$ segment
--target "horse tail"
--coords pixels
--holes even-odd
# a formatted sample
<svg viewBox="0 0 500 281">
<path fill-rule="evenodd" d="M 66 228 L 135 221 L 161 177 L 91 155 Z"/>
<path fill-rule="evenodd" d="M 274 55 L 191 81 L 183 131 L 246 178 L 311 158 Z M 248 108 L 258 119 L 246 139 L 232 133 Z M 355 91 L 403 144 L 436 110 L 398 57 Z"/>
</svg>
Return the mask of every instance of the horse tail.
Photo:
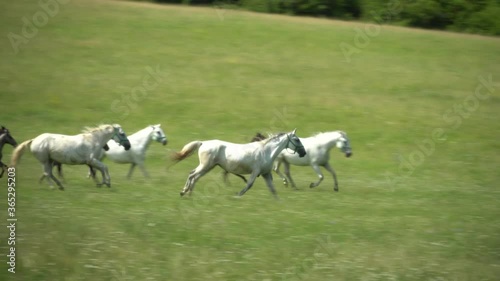
<svg viewBox="0 0 500 281">
<path fill-rule="evenodd" d="M 178 162 L 186 158 L 192 154 L 194 152 L 201 146 L 203 142 L 201 141 L 192 141 L 184 146 L 180 152 L 175 152 L 172 156 L 172 160 Z"/>
<path fill-rule="evenodd" d="M 14 149 L 13 154 L 11 160 L 11 166 L 14 167 L 18 164 L 19 160 L 23 154 L 25 149 L 30 146 L 33 140 L 34 139 L 30 139 L 20 144 Z"/>
</svg>

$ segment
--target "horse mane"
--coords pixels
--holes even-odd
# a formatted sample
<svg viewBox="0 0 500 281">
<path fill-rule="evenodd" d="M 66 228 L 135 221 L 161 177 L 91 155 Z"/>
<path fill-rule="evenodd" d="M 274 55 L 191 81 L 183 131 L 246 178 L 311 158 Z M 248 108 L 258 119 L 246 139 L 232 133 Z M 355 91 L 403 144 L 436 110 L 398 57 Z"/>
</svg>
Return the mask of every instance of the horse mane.
<svg viewBox="0 0 500 281">
<path fill-rule="evenodd" d="M 274 134 L 269 134 L 269 137 L 261 141 L 261 143 L 265 145 L 266 144 L 271 141 L 273 141 L 286 134 L 287 133 L 281 132 L 280 133 Z"/>
<path fill-rule="evenodd" d="M 84 130 L 83 128 L 82 133 L 93 133 L 97 131 L 101 131 L 110 126 L 112 125 L 106 124 L 102 124 L 95 127 L 84 127 Z"/>
<path fill-rule="evenodd" d="M 345 132 L 344 131 L 336 130 L 337 131 L 323 132 L 319 132 L 313 135 L 312 136 L 312 137 L 316 137 L 321 135 L 323 134 L 336 132 L 340 134 L 344 137 L 346 137 L 347 136 Z"/>
</svg>

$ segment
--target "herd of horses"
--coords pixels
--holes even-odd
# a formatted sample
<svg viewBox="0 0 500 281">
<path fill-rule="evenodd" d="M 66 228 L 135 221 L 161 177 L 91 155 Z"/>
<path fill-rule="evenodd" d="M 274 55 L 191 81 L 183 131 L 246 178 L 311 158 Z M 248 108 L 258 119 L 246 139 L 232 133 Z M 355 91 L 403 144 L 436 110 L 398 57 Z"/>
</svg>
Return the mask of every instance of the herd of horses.
<svg viewBox="0 0 500 281">
<path fill-rule="evenodd" d="M 180 195 L 191 194 L 197 181 L 217 165 L 224 170 L 224 181 L 230 173 L 239 177 L 247 184 L 237 195 L 242 196 L 251 188 L 257 177 L 262 176 L 272 194 L 277 197 L 272 178 L 272 170 L 280 177 L 285 185 L 291 184 L 293 188 L 297 188 L 290 174 L 290 166 L 312 166 L 319 179 L 309 184 L 310 188 L 316 187 L 325 179 L 319 167 L 323 167 L 333 176 L 335 192 L 339 190 L 336 173 L 329 163 L 329 152 L 335 146 L 349 158 L 352 154 L 349 138 L 344 131 L 335 131 L 319 133 L 307 138 L 299 138 L 294 131 L 265 136 L 259 133 L 248 143 L 240 144 L 217 140 L 193 141 L 188 143 L 179 151 L 174 153 L 171 157 L 175 164 L 198 151 L 199 164 L 188 176 Z M 89 176 L 96 181 L 98 186 L 112 186 L 108 168 L 102 161 L 104 156 L 117 163 L 131 163 L 127 177 L 130 178 L 135 167 L 139 166 L 144 176 L 150 177 L 144 166 L 146 151 L 152 141 L 166 145 L 168 140 L 160 125 L 151 125 L 129 136 L 124 131 L 119 124 L 107 124 L 91 128 L 86 128 L 82 133 L 75 135 L 67 135 L 46 133 L 18 144 L 8 129 L 2 126 L 0 130 L 0 178 L 8 166 L 1 161 L 3 145 L 7 143 L 15 147 L 12 156 L 10 166 L 16 167 L 25 150 L 28 149 L 43 166 L 43 174 L 40 179 L 40 183 L 46 178 L 51 186 L 53 180 L 61 190 L 65 190 L 60 180 L 63 180 L 62 164 L 87 165 L 89 169 Z M 102 173 L 102 182 L 97 181 L 96 170 Z M 59 179 L 53 175 L 53 167 L 57 167 Z M 284 168 L 284 176 L 280 171 L 281 164 Z M 250 175 L 248 180 L 244 175 Z"/>
</svg>

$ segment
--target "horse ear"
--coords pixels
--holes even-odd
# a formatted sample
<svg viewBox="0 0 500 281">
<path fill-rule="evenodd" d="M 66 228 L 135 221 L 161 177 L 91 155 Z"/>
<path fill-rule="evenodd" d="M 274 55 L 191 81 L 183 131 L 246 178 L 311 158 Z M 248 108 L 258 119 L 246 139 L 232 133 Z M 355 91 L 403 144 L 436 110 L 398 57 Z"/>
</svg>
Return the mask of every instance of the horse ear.
<svg viewBox="0 0 500 281">
<path fill-rule="evenodd" d="M 297 129 L 296 127 L 292 132 L 292 134 L 295 134 Z"/>
</svg>

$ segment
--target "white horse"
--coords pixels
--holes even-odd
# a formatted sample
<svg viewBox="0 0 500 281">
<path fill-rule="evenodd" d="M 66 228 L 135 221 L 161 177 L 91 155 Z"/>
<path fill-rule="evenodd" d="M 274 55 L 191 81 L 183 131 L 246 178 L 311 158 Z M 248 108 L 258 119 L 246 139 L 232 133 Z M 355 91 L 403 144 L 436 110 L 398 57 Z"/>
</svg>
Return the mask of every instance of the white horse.
<svg viewBox="0 0 500 281">
<path fill-rule="evenodd" d="M 146 153 L 146 151 L 152 141 L 155 141 L 166 145 L 168 141 L 164 132 L 161 128 L 161 124 L 154 125 L 151 125 L 127 137 L 131 145 L 130 150 L 125 150 L 115 142 L 109 141 L 97 158 L 101 161 L 105 156 L 116 163 L 123 164 L 132 163 L 128 173 L 127 178 L 130 178 L 135 167 L 138 165 L 145 177 L 149 177 L 149 175 L 145 169 L 144 165 Z M 58 168 L 59 177 L 62 178 L 62 167 L 60 163 L 54 163 Z M 89 177 L 95 178 L 95 171 L 90 165 Z"/>
<path fill-rule="evenodd" d="M 293 188 L 297 188 L 290 174 L 290 165 L 305 166 L 312 166 L 319 178 L 319 181 L 310 183 L 310 188 L 314 188 L 320 184 L 324 178 L 319 166 L 322 166 L 333 175 L 334 183 L 334 190 L 339 191 L 337 177 L 335 172 L 329 163 L 329 152 L 335 145 L 344 153 L 346 157 L 350 157 L 352 155 L 352 151 L 349 140 L 346 133 L 341 131 L 331 131 L 317 134 L 307 138 L 300 138 L 301 141 L 307 153 L 305 157 L 300 157 L 285 150 L 281 152 L 277 158 L 274 166 L 274 170 L 282 179 L 284 184 L 288 186 L 287 178 L 291 183 Z M 281 164 L 283 164 L 287 179 L 279 170 Z"/>
<path fill-rule="evenodd" d="M 164 132 L 161 128 L 161 124 L 157 124 L 155 125 L 151 125 L 129 136 L 128 138 L 131 144 L 131 149 L 127 151 L 121 148 L 120 146 L 113 142 L 107 142 L 109 150 L 105 151 L 103 150 L 105 156 L 114 162 L 122 164 L 131 163 L 127 178 L 130 178 L 135 167 L 139 166 L 144 176 L 148 179 L 149 175 L 144 166 L 146 151 L 152 141 L 155 141 L 166 145 L 168 141 Z"/>
<path fill-rule="evenodd" d="M 196 181 L 212 169 L 217 165 L 230 173 L 239 174 L 251 174 L 245 188 L 238 193 L 240 197 L 251 188 L 255 180 L 259 175 L 263 176 L 270 191 L 277 197 L 272 181 L 272 173 L 273 162 L 282 150 L 286 148 L 292 149 L 302 157 L 306 155 L 304 148 L 294 131 L 277 135 L 262 141 L 243 144 L 236 144 L 219 140 L 195 141 L 186 144 L 181 151 L 173 154 L 173 160 L 180 161 L 186 158 L 198 149 L 198 155 L 200 163 L 198 167 L 190 172 L 185 185 L 180 194 L 182 196 L 193 191 Z"/>
<path fill-rule="evenodd" d="M 95 128 L 87 128 L 82 134 L 70 136 L 66 135 L 46 133 L 40 135 L 33 139 L 21 143 L 13 152 L 11 166 L 16 166 L 25 149 L 28 147 L 32 153 L 43 165 L 44 169 L 44 173 L 40 179 L 40 183 L 46 176 L 50 185 L 51 183 L 50 179 L 54 180 L 59 187 L 60 191 L 65 189 L 57 178 L 52 173 L 53 162 L 56 161 L 60 163 L 73 165 L 80 164 L 86 164 L 95 168 L 101 171 L 103 178 L 102 183 L 98 185 L 106 184 L 109 188 L 111 186 L 109 173 L 107 168 L 97 157 L 105 144 L 111 139 L 124 146 L 126 150 L 130 149 L 130 143 L 120 125 L 115 124 L 113 125 L 101 125 Z"/>
</svg>

